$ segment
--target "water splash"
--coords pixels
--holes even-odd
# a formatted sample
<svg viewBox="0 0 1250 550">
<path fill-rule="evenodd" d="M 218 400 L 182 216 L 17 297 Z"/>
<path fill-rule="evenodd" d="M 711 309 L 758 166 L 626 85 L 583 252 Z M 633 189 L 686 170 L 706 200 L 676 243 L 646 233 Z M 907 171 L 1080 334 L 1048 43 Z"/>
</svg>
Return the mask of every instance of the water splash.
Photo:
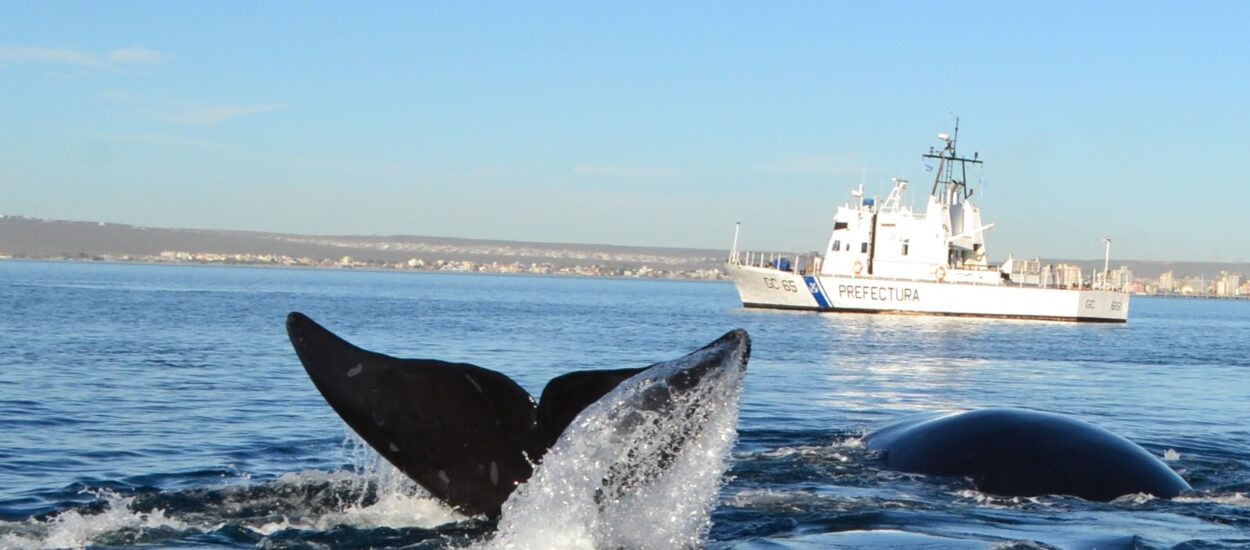
<svg viewBox="0 0 1250 550">
<path fill-rule="evenodd" d="M 135 497 L 125 497 L 109 491 L 101 491 L 95 494 L 103 503 L 99 512 L 91 513 L 77 509 L 66 510 L 42 520 L 34 519 L 0 526 L 0 548 L 27 549 L 79 548 L 91 545 L 126 545 L 143 543 L 171 532 L 186 532 L 189 528 L 184 522 L 166 516 L 165 510 L 137 511 L 130 508 Z"/>
<path fill-rule="evenodd" d="M 1180 503 L 1197 504 L 1209 503 L 1245 509 L 1250 509 L 1250 496 L 1245 493 L 1236 492 L 1224 494 L 1206 494 L 1190 495 L 1177 497 L 1172 501 Z"/>
<path fill-rule="evenodd" d="M 304 531 L 328 531 L 338 527 L 350 527 L 360 529 L 387 528 L 400 529 L 413 527 L 427 529 L 466 519 L 411 482 L 399 472 L 377 475 L 334 472 L 309 471 L 284 475 L 263 488 L 285 502 L 274 503 L 271 508 L 283 509 L 283 513 L 243 519 L 241 526 L 261 535 L 267 536 L 288 529 Z M 324 498 L 304 498 L 288 496 L 311 488 L 326 494 Z M 263 498 L 250 497 L 247 505 L 256 506 Z M 384 468 L 394 468 L 382 462 Z M 330 502 L 319 505 L 318 500 Z"/>
<path fill-rule="evenodd" d="M 343 448 L 351 462 L 354 470 L 361 473 L 355 478 L 364 484 L 356 502 L 346 503 L 341 509 L 326 515 L 318 523 L 318 528 L 323 529 L 328 525 L 350 525 L 358 527 L 413 527 L 430 528 L 467 519 L 437 499 L 384 459 L 365 442 L 354 433 L 348 433 L 343 442 Z M 373 498 L 365 498 L 371 494 Z"/>
<path fill-rule="evenodd" d="M 427 529 L 467 519 L 434 497 L 382 458 L 354 433 L 347 433 L 341 447 L 342 453 L 352 465 L 350 469 L 333 472 L 309 471 L 285 474 L 267 486 L 265 491 L 282 495 L 313 487 L 322 487 L 327 496 L 318 499 L 310 498 L 295 502 L 290 512 L 271 516 L 260 521 L 246 521 L 242 526 L 256 533 L 267 537 L 286 530 L 307 531 L 327 531 L 340 527 L 360 529 L 390 528 L 394 529 L 413 528 Z"/>
<path fill-rule="evenodd" d="M 20 522 L 0 522 L 0 548 L 28 550 L 155 544 L 212 532 L 234 542 L 266 545 L 272 538 L 288 536 L 293 532 L 328 532 L 343 527 L 357 530 L 388 529 L 429 529 L 466 519 L 424 491 L 356 438 L 349 436 L 342 448 L 352 468 L 331 472 L 315 470 L 287 474 L 264 482 L 254 482 L 249 475 L 242 473 L 221 486 L 166 492 L 138 492 L 126 495 L 114 490 L 89 490 L 95 501 Z"/>
<path fill-rule="evenodd" d="M 675 374 L 701 360 L 697 355 L 653 368 L 622 384 L 586 410 L 571 424 L 526 484 L 521 485 L 503 507 L 503 514 L 494 538 L 482 544 L 486 548 L 684 548 L 700 546 L 710 526 L 710 515 L 735 439 L 744 367 L 741 349 L 726 360 L 733 366 L 709 370 L 699 383 L 685 389 L 672 381 Z"/>
</svg>

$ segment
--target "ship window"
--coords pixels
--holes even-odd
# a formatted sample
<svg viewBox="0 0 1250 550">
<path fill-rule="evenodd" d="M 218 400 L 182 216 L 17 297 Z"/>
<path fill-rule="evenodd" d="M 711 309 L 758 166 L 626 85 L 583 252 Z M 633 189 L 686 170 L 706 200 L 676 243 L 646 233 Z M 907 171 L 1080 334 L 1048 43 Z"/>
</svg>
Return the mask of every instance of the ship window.
<svg viewBox="0 0 1250 550">
<path fill-rule="evenodd" d="M 903 240 L 902 243 L 902 255 L 904 256 L 908 255 L 909 249 L 909 240 Z"/>
<path fill-rule="evenodd" d="M 846 222 L 835 222 L 834 232 L 835 231 L 842 230 L 848 228 L 848 223 Z"/>
<path fill-rule="evenodd" d="M 861 243 L 861 253 L 867 253 L 868 251 L 868 243 L 864 242 L 866 243 Z"/>
<path fill-rule="evenodd" d="M 836 252 L 841 250 L 840 244 L 840 240 L 835 240 L 832 245 L 831 250 Z"/>
</svg>

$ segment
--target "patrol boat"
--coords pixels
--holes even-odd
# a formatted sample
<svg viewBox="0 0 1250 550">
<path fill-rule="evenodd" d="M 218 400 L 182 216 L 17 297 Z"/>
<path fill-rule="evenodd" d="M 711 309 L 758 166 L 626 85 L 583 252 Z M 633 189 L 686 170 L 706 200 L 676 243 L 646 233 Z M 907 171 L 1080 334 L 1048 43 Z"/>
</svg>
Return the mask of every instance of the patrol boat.
<svg viewBox="0 0 1250 550">
<path fill-rule="evenodd" d="M 824 253 L 807 256 L 738 251 L 738 227 L 726 266 L 745 307 L 842 312 L 881 312 L 1094 322 L 1127 322 L 1130 296 L 1107 287 L 1106 270 L 1086 280 L 1077 266 L 1042 266 L 1040 260 L 1009 259 L 1000 266 L 988 263 L 985 233 L 995 224 L 983 224 L 981 210 L 971 200 L 974 191 L 967 186 L 968 166 L 983 164 L 976 153 L 970 159 L 957 155 L 958 120 L 953 134 L 938 134 L 943 146 L 925 153 L 926 164 L 936 162 L 936 175 L 923 213 L 903 204 L 909 181 L 896 178 L 888 198 L 880 204 L 873 198 L 864 196 L 862 183 L 852 194 L 853 201 L 836 209 L 832 233 Z"/>
</svg>

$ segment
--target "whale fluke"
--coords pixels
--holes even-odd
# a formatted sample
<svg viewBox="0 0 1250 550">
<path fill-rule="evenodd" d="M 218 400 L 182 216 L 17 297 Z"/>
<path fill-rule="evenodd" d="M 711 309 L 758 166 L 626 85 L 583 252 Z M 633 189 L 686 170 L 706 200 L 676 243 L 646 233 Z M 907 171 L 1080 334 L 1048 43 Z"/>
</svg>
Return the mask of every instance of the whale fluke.
<svg viewBox="0 0 1250 550">
<path fill-rule="evenodd" d="M 470 364 L 424 359 L 401 359 L 361 349 L 340 338 L 301 313 L 293 312 L 286 318 L 289 338 L 313 383 L 340 417 L 385 459 L 438 498 L 465 514 L 496 517 L 510 494 L 533 474 L 533 468 L 581 411 L 630 378 L 652 367 L 572 372 L 549 381 L 538 404 L 520 385 L 501 373 Z M 716 347 L 748 347 L 746 332 L 733 331 L 695 354 Z M 673 387 L 696 383 L 700 374 L 694 369 L 674 375 Z"/>
<path fill-rule="evenodd" d="M 995 408 L 947 414 L 925 414 L 907 418 L 865 436 L 869 449 L 882 452 L 882 458 L 889 467 L 902 471 L 932 475 L 969 477 L 981 492 L 1009 496 L 1068 495 L 1096 501 L 1109 501 L 1127 494 L 1143 493 L 1170 499 L 1192 487 L 1158 458 L 1121 436 L 1081 421 L 1056 414 L 1021 409 Z"/>
</svg>

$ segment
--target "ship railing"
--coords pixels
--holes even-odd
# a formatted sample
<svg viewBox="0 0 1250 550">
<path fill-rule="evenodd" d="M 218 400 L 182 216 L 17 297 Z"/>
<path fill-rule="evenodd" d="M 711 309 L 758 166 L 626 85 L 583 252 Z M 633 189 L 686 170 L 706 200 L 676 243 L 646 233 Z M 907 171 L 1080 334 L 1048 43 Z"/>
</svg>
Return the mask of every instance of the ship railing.
<svg viewBox="0 0 1250 550">
<path fill-rule="evenodd" d="M 801 275 L 815 274 L 819 271 L 820 257 L 814 254 L 805 255 L 794 253 L 789 253 L 732 250 L 727 263 L 734 265 L 769 269 Z"/>
<path fill-rule="evenodd" d="M 732 250 L 726 263 L 734 265 L 773 270 L 805 276 L 819 273 L 822 259 L 818 254 L 779 253 L 781 252 Z M 1044 267 L 1039 273 L 1016 273 L 999 283 L 1003 285 L 1025 287 L 1088 290 L 1095 286 L 1090 280 L 1082 276 L 1067 278 L 1052 272 L 1048 273 Z M 1000 266 L 986 265 L 965 265 L 951 268 L 949 270 L 982 272 L 997 271 L 1002 272 Z M 946 284 L 963 285 L 983 285 L 987 283 L 960 280 L 948 272 L 946 279 Z M 892 277 L 890 279 L 914 281 L 930 281 L 930 278 Z"/>
</svg>

